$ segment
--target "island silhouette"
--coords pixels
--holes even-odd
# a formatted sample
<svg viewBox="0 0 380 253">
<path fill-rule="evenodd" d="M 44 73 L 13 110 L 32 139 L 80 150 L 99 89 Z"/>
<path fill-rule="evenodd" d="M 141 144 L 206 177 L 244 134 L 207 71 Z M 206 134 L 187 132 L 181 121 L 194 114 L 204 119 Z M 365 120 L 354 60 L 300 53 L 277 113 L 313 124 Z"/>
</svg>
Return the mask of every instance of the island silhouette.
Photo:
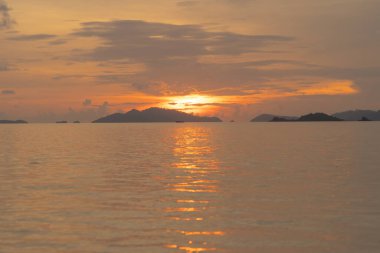
<svg viewBox="0 0 380 253">
<path fill-rule="evenodd" d="M 114 113 L 91 122 L 94 123 L 125 123 L 174 122 L 178 123 L 191 122 L 223 122 L 219 117 L 199 116 L 177 110 L 162 108 L 152 107 L 141 111 L 134 109 L 124 113 Z M 356 109 L 332 114 L 330 115 L 322 112 L 312 113 L 300 116 L 286 116 L 271 114 L 261 114 L 252 119 L 250 122 L 302 122 L 335 121 L 359 121 L 363 122 L 374 121 L 380 121 L 380 110 L 377 111 L 373 110 L 362 110 Z M 0 120 L 0 124 L 27 124 L 28 122 L 24 120 Z M 61 121 L 56 121 L 57 124 L 66 124 L 70 122 L 63 120 Z M 77 124 L 82 123 L 78 120 L 71 122 Z M 233 119 L 229 122 L 235 122 Z"/>
<path fill-rule="evenodd" d="M 362 117 L 359 121 L 373 121 L 371 120 L 366 117 Z"/>
<path fill-rule="evenodd" d="M 370 121 L 380 121 L 380 109 L 379 111 L 369 110 L 349 110 L 351 111 L 347 111 L 333 114 L 332 116 L 334 116 L 342 119 L 348 121 L 359 121 L 364 118 L 368 119 Z"/>
<path fill-rule="evenodd" d="M 27 124 L 28 122 L 24 120 L 0 120 L 0 124 Z"/>
<path fill-rule="evenodd" d="M 269 114 L 262 114 L 258 116 L 251 120 L 251 122 L 269 122 L 275 119 L 275 118 L 280 119 L 291 120 L 295 120 L 299 118 L 296 116 L 284 116 Z"/>
<path fill-rule="evenodd" d="M 153 107 L 148 109 L 141 111 L 134 109 L 126 113 L 118 113 L 112 114 L 102 118 L 93 121 L 93 123 L 128 123 L 151 122 L 176 122 L 180 123 L 185 122 L 222 122 L 222 120 L 216 117 L 210 117 L 198 116 L 191 114 L 182 112 L 177 110 Z"/>
<path fill-rule="evenodd" d="M 270 114 L 262 114 L 255 117 L 251 122 L 299 122 L 322 121 L 380 121 L 380 111 L 366 110 L 353 110 L 337 113 L 330 115 L 321 112 L 315 113 L 310 113 L 299 117 L 293 116 L 285 116 Z"/>
<path fill-rule="evenodd" d="M 324 113 L 309 113 L 311 114 L 304 115 L 295 120 L 293 119 L 290 120 L 288 119 L 278 117 L 274 117 L 271 121 L 272 122 L 303 122 L 322 121 L 343 121 L 343 120 L 333 116 L 328 115 Z"/>
</svg>

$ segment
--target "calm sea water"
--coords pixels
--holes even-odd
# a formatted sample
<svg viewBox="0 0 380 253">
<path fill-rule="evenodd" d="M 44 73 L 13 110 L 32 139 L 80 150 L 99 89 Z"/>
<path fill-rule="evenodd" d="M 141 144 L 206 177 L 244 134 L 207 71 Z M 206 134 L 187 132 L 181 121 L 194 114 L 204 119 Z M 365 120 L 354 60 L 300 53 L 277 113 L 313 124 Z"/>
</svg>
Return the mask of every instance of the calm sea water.
<svg viewBox="0 0 380 253">
<path fill-rule="evenodd" d="M 269 123 L 141 124 L 108 124 L 104 125 L 86 124 L 57 125 L 53 124 L 0 125 L 0 253 L 156 253 L 173 252 L 193 253 L 197 252 L 324 253 L 379 253 L 380 247 L 380 124 L 375 122 L 351 123 Z"/>
</svg>

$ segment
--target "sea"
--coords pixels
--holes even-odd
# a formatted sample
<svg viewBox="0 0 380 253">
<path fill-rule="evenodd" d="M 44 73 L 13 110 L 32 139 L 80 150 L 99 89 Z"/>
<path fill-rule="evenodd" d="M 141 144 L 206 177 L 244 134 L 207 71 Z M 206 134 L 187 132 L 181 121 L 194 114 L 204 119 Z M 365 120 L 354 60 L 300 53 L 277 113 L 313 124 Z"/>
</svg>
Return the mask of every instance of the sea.
<svg viewBox="0 0 380 253">
<path fill-rule="evenodd" d="M 259 253 L 380 253 L 380 122 L 337 122 L 301 123 L 208 123 L 62 124 L 0 125 L 0 253 L 198 253 L 202 252 Z"/>
</svg>

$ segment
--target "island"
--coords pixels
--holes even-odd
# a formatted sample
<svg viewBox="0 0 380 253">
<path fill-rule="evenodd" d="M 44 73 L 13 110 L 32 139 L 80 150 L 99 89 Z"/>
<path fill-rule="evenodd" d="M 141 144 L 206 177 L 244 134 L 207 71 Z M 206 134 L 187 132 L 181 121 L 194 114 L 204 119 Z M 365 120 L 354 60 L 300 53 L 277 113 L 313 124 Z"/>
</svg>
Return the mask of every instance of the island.
<svg viewBox="0 0 380 253">
<path fill-rule="evenodd" d="M 58 121 L 55 123 L 60 124 L 67 124 L 69 122 L 65 121 Z"/>
<path fill-rule="evenodd" d="M 343 121 L 343 120 L 333 116 L 323 113 L 309 113 L 311 114 L 304 115 L 295 120 L 290 120 L 283 118 L 278 117 L 272 118 L 274 119 L 270 122 L 302 122 L 329 121 Z"/>
<path fill-rule="evenodd" d="M 359 121 L 373 121 L 371 120 L 366 117 L 362 117 Z"/>
<path fill-rule="evenodd" d="M 262 114 L 258 116 L 251 120 L 251 122 L 265 122 L 276 121 L 275 119 L 295 120 L 299 118 L 295 116 L 282 116 L 270 114 Z"/>
<path fill-rule="evenodd" d="M 269 121 L 272 122 L 286 122 L 297 121 L 297 119 L 289 119 L 277 116 L 276 116 L 271 120 Z"/>
<path fill-rule="evenodd" d="M 153 107 L 148 109 L 141 111 L 134 109 L 126 113 L 116 113 L 96 120 L 92 123 L 130 123 L 153 122 L 214 122 L 221 122 L 223 121 L 216 117 L 211 117 L 197 116 L 192 114 L 186 113 L 176 110 Z"/>
<path fill-rule="evenodd" d="M 362 110 L 358 109 L 356 110 L 346 111 L 344 112 L 336 113 L 331 116 L 334 116 L 340 118 L 347 121 L 367 121 L 365 120 L 361 120 L 365 118 L 369 120 L 370 121 L 380 121 L 380 110 L 377 111 L 373 110 Z"/>
<path fill-rule="evenodd" d="M 22 120 L 0 120 L 0 124 L 26 124 L 29 122 Z"/>
<path fill-rule="evenodd" d="M 251 122 L 286 122 L 313 121 L 380 121 L 380 110 L 376 111 L 377 110 L 365 110 L 357 109 L 353 110 L 341 112 L 330 115 L 323 113 L 311 113 L 300 117 L 290 116 L 282 116 L 271 114 L 262 114 L 255 117 Z"/>
<path fill-rule="evenodd" d="M 311 113 L 300 117 L 297 121 L 332 121 L 343 121 L 342 119 L 332 116 L 329 115 L 324 113 Z"/>
</svg>

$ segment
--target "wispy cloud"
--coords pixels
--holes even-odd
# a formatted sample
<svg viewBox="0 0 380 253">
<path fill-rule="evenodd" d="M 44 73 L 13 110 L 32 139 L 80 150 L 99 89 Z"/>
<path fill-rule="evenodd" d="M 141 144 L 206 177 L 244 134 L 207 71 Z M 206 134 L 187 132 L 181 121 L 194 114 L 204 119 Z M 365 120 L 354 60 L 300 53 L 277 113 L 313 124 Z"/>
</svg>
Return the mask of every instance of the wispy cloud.
<svg viewBox="0 0 380 253">
<path fill-rule="evenodd" d="M 7 64 L 3 63 L 0 62 L 0 71 L 5 71 L 9 70 L 9 66 Z"/>
<path fill-rule="evenodd" d="M 62 45 L 67 43 L 67 39 L 56 39 L 51 41 L 50 40 L 49 45 L 55 46 L 58 45 Z"/>
<path fill-rule="evenodd" d="M 55 38 L 58 36 L 51 34 L 32 34 L 30 35 L 21 35 L 13 36 L 8 38 L 9 40 L 18 41 L 34 41 L 50 39 Z"/>
<path fill-rule="evenodd" d="M 92 100 L 90 99 L 86 99 L 83 101 L 83 105 L 86 106 L 91 106 L 92 104 Z"/>
<path fill-rule="evenodd" d="M 2 90 L 1 93 L 3 95 L 13 95 L 17 93 L 13 90 Z"/>
<path fill-rule="evenodd" d="M 10 28 L 13 23 L 14 25 L 14 20 L 11 18 L 10 13 L 10 9 L 7 4 L 4 0 L 0 0 L 0 29 L 9 28 Z"/>
<path fill-rule="evenodd" d="M 177 6 L 184 7 L 191 7 L 196 5 L 200 2 L 199 1 L 189 0 L 181 0 L 183 1 L 178 1 L 177 4 Z"/>
<path fill-rule="evenodd" d="M 270 44 L 288 42 L 295 39 L 289 36 L 273 35 L 246 35 L 229 32 L 209 32 L 199 25 L 178 25 L 131 20 L 120 20 L 122 21 L 102 22 L 90 22 L 82 24 L 82 28 L 72 34 L 81 37 L 97 37 L 103 39 L 106 43 L 102 46 L 95 49 L 91 54 L 87 55 L 88 59 L 99 60 L 113 60 L 126 58 L 138 61 L 143 61 L 153 63 L 165 61 L 172 61 L 193 58 L 201 55 L 210 54 L 217 55 L 226 54 L 237 55 L 243 53 L 254 52 Z"/>
<path fill-rule="evenodd" d="M 249 82 L 259 85 L 260 76 L 256 74 L 256 70 L 250 69 L 245 65 L 232 63 L 224 64 L 205 62 L 201 62 L 201 58 L 207 56 L 213 57 L 226 56 L 238 58 L 243 54 L 260 53 L 269 47 L 286 45 L 295 41 L 294 37 L 271 34 L 259 34 L 253 35 L 228 32 L 221 32 L 209 31 L 201 25 L 178 25 L 131 20 L 122 20 L 107 22 L 91 22 L 83 23 L 81 28 L 71 34 L 77 38 L 90 37 L 102 40 L 102 44 L 89 52 L 76 54 L 73 58 L 79 61 L 92 61 L 105 63 L 118 61 L 121 65 L 125 62 L 145 65 L 143 71 L 129 74 L 109 75 L 107 79 L 101 79 L 112 83 L 121 83 L 128 84 L 134 89 L 152 95 L 187 94 L 199 90 L 206 90 L 212 88 L 218 88 L 241 85 L 242 83 Z"/>
</svg>

